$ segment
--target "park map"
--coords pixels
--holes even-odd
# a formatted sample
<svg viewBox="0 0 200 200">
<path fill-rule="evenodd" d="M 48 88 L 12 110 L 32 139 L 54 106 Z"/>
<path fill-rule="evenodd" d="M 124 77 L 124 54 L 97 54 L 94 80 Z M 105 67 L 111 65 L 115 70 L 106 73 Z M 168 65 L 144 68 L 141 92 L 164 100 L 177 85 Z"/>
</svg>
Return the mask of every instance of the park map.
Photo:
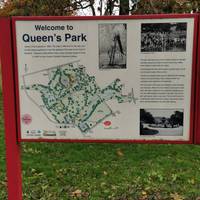
<svg viewBox="0 0 200 200">
<path fill-rule="evenodd" d="M 37 105 L 50 121 L 59 124 L 71 125 L 79 128 L 82 133 L 86 133 L 110 116 L 114 116 L 115 114 L 107 103 L 110 100 L 117 100 L 118 103 L 132 102 L 136 103 L 136 98 L 134 97 L 133 90 L 125 96 L 122 92 L 123 85 L 118 77 L 102 90 L 95 81 L 95 76 L 91 76 L 86 72 L 86 68 L 78 63 L 74 62 L 42 70 L 37 72 L 26 74 L 23 77 L 25 91 L 28 97 Z M 38 83 L 40 78 L 45 76 L 46 80 L 47 78 L 46 84 Z M 40 99 L 38 99 L 38 93 Z"/>
</svg>

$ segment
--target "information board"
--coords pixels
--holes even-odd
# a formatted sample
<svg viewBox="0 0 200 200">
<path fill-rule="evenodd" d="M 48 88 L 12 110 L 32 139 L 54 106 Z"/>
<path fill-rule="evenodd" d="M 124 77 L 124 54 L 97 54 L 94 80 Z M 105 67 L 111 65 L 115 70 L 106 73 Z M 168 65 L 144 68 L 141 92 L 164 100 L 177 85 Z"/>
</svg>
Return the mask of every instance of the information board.
<svg viewBox="0 0 200 200">
<path fill-rule="evenodd" d="M 162 17 L 119 17 L 73 18 L 39 17 L 33 18 L 14 17 L 13 20 L 15 61 L 18 120 L 19 141 L 58 141 L 137 141 L 176 141 L 191 142 L 191 137 L 193 106 L 193 75 L 195 67 L 193 59 L 194 42 L 196 25 L 195 16 L 185 17 L 167 15 Z"/>
</svg>

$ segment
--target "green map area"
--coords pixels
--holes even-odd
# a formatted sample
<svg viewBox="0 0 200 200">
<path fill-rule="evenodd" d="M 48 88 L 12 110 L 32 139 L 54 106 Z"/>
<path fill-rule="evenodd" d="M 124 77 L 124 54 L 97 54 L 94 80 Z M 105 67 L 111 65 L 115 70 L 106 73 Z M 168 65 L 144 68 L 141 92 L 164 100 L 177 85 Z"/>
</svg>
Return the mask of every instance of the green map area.
<svg viewBox="0 0 200 200">
<path fill-rule="evenodd" d="M 72 63 L 67 64 L 48 69 L 48 84 L 39 84 L 35 83 L 30 85 L 24 85 L 27 92 L 31 91 L 35 91 L 39 93 L 43 103 L 43 105 L 53 118 L 57 124 L 70 124 L 75 126 L 79 128 L 82 133 L 87 132 L 97 125 L 109 116 L 114 115 L 114 113 L 106 102 L 110 100 L 115 100 L 119 103 L 131 102 L 135 102 L 133 91 L 126 95 L 123 95 L 122 92 L 123 85 L 121 83 L 120 79 L 117 78 L 106 87 L 102 89 L 98 86 L 96 82 L 95 77 L 87 74 L 84 66 Z"/>
</svg>

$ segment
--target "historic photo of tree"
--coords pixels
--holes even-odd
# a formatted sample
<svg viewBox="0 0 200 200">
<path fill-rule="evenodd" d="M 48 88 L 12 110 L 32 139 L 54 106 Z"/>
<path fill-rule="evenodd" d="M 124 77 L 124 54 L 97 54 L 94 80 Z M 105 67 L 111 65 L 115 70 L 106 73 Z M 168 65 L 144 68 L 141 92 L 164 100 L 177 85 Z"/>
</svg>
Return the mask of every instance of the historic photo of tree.
<svg viewBox="0 0 200 200">
<path fill-rule="evenodd" d="M 126 68 L 127 42 L 127 25 L 124 23 L 115 23 L 111 24 L 99 24 L 98 30 L 99 32 L 99 69 L 122 69 Z"/>
</svg>

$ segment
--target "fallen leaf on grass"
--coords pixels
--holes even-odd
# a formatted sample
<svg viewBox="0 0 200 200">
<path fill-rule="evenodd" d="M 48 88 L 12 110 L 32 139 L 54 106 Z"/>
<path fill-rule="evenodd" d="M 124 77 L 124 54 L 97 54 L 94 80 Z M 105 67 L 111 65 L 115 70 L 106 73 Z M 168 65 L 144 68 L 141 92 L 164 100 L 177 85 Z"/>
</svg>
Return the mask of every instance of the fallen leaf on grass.
<svg viewBox="0 0 200 200">
<path fill-rule="evenodd" d="M 142 191 L 142 195 L 144 196 L 148 194 L 147 193 L 146 191 Z"/>
<path fill-rule="evenodd" d="M 118 153 L 116 154 L 120 157 L 124 156 L 124 154 L 120 148 L 118 148 L 116 153 Z"/>
<path fill-rule="evenodd" d="M 142 191 L 141 194 L 141 198 L 140 196 L 139 200 L 147 200 L 148 196 L 146 191 Z"/>
<path fill-rule="evenodd" d="M 70 196 L 74 198 L 87 197 L 89 196 L 89 193 L 87 192 L 83 192 L 79 189 L 76 190 L 72 192 L 71 192 Z"/>
<path fill-rule="evenodd" d="M 172 194 L 170 194 L 170 195 L 172 199 L 173 200 L 184 200 L 184 197 L 176 193 Z"/>
<path fill-rule="evenodd" d="M 5 188 L 7 185 L 6 181 L 0 181 L 0 185 L 4 186 Z"/>
<path fill-rule="evenodd" d="M 105 176 L 109 174 L 105 171 L 103 171 L 103 173 Z"/>
<path fill-rule="evenodd" d="M 103 187 L 107 184 L 104 182 L 103 181 L 100 185 L 102 186 L 100 187 Z"/>
<path fill-rule="evenodd" d="M 81 197 L 82 191 L 78 189 L 76 190 L 71 193 L 71 197 Z"/>
</svg>

